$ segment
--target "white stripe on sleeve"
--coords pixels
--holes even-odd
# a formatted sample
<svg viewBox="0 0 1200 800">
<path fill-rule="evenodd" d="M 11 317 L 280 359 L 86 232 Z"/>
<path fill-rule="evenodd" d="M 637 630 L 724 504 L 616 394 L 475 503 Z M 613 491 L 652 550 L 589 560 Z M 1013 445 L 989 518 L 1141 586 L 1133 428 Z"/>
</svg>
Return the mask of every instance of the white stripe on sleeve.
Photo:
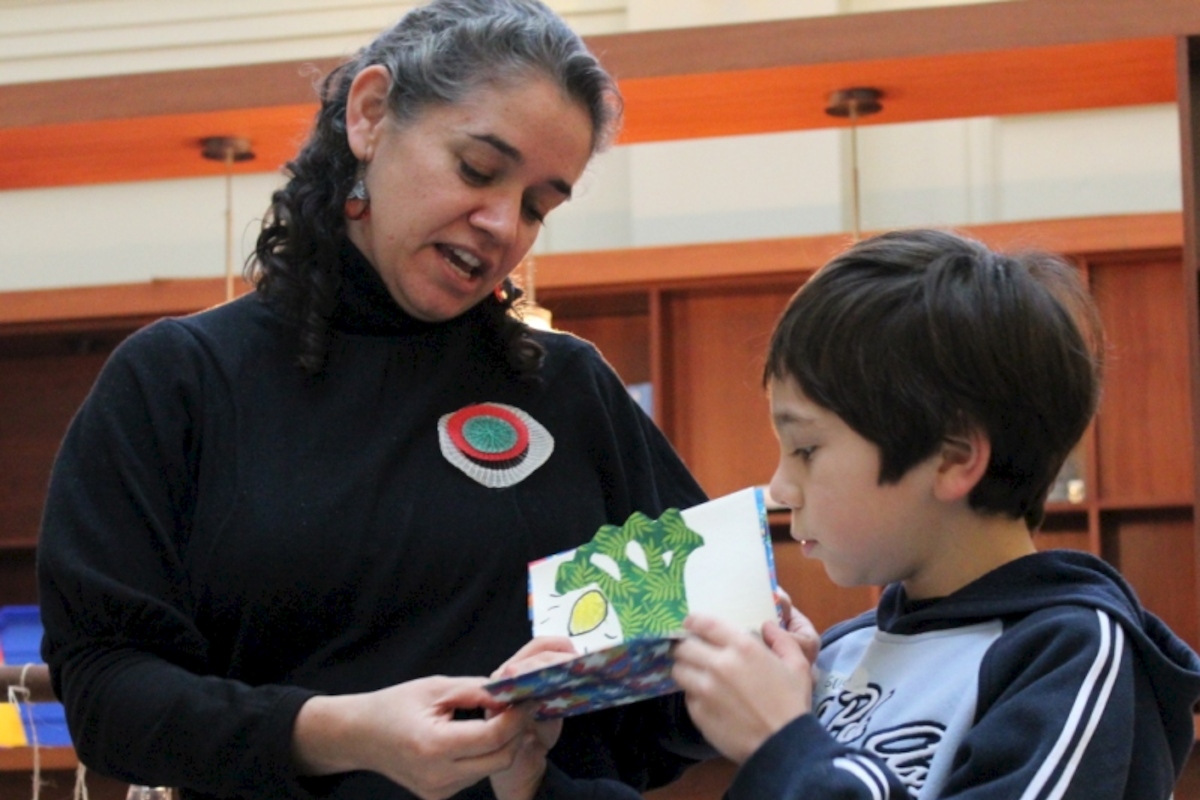
<svg viewBox="0 0 1200 800">
<path fill-rule="evenodd" d="M 1065 793 L 1107 704 L 1119 668 L 1125 633 L 1105 612 L 1096 609 L 1101 635 L 1099 650 L 1076 696 L 1064 727 L 1048 757 L 1022 795 L 1020 800 L 1033 800 L 1044 797 L 1048 800 L 1059 798 Z M 1054 774 L 1062 765 L 1062 773 L 1049 794 L 1042 794 Z M 1087 720 L 1083 722 L 1083 716 L 1090 703 L 1092 708 Z M 1071 752 L 1066 752 L 1078 736 Z"/>
<path fill-rule="evenodd" d="M 850 773 L 859 779 L 868 789 L 871 793 L 873 800 L 887 800 L 891 795 L 885 778 L 881 775 L 878 767 L 868 759 L 860 756 L 852 755 L 851 756 L 835 758 L 832 763 L 835 767 Z"/>
</svg>

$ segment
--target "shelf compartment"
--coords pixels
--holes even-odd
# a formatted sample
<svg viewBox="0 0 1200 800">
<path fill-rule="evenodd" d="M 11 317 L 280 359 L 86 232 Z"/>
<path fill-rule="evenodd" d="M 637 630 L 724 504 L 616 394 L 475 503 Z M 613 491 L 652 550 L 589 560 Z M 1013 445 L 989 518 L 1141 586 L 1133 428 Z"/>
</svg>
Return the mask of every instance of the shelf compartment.
<svg viewBox="0 0 1200 800">
<path fill-rule="evenodd" d="M 1105 512 L 1100 518 L 1100 532 L 1102 555 L 1108 562 L 1117 566 L 1136 592 L 1144 606 L 1157 615 L 1194 649 L 1200 644 L 1200 621 L 1197 616 L 1194 523 L 1191 509 L 1131 509 Z"/>
</svg>

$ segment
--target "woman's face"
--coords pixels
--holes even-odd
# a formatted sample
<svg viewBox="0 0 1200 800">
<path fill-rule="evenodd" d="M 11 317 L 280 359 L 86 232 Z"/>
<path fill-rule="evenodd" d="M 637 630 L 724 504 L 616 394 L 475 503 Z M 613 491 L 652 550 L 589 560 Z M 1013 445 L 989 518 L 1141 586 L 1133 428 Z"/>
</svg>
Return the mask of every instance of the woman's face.
<svg viewBox="0 0 1200 800">
<path fill-rule="evenodd" d="M 587 110 L 564 96 L 552 81 L 541 76 L 497 86 L 481 86 L 459 103 L 427 107 L 416 119 L 401 125 L 387 112 L 384 97 L 390 80 L 381 68 L 370 68 L 356 77 L 346 115 L 351 148 L 366 165 L 364 178 L 370 197 L 369 214 L 360 220 L 347 220 L 350 239 L 377 270 L 397 304 L 416 319 L 441 322 L 460 315 L 481 301 L 519 264 L 533 244 L 547 213 L 568 199 L 592 152 L 592 127 Z"/>
</svg>

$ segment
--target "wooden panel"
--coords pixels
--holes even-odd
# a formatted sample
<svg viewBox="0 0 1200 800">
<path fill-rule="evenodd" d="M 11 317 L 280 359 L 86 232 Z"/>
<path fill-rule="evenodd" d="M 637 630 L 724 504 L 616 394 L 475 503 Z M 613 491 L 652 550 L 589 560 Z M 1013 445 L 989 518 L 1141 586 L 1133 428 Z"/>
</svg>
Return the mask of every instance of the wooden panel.
<svg viewBox="0 0 1200 800">
<path fill-rule="evenodd" d="M 1070 510 L 1049 510 L 1043 526 L 1033 537 L 1033 541 L 1038 550 L 1061 549 L 1073 549 L 1094 552 L 1088 530 L 1088 516 L 1085 510 L 1078 509 Z"/>
<path fill-rule="evenodd" d="M 0 606 L 9 605 L 31 605 L 38 601 L 35 568 L 35 551 L 33 547 L 8 547 L 0 539 Z"/>
<path fill-rule="evenodd" d="M 543 297 L 539 300 L 553 312 L 553 323 L 556 329 L 572 333 L 595 344 L 627 385 L 650 381 L 650 325 L 646 295 L 640 295 L 640 303 L 594 303 L 590 304 L 565 301 L 557 303 L 551 297 Z"/>
<path fill-rule="evenodd" d="M 769 420 L 767 402 L 760 380 L 770 331 L 796 286 L 791 284 L 782 287 L 727 291 L 697 290 L 664 295 L 664 427 L 683 457 L 710 496 L 719 496 L 750 485 L 767 483 L 776 465 L 777 448 Z"/>
<path fill-rule="evenodd" d="M 1150 257 L 1143 261 L 1089 263 L 1093 289 L 1101 311 L 1109 343 L 1105 388 L 1096 426 L 1099 496 L 1108 503 L 1191 497 L 1193 489 L 1192 426 L 1187 329 L 1180 262 L 1177 257 Z"/>
<path fill-rule="evenodd" d="M 0 476 L 0 541 L 30 545 L 36 542 L 51 466 L 69 421 L 87 393 L 107 355 L 107 350 L 80 354 L 27 357 L 0 357 Z"/>
<path fill-rule="evenodd" d="M 1195 551 L 1192 516 L 1190 511 L 1130 512 L 1107 512 L 1101 523 L 1103 556 L 1116 566 L 1135 589 L 1145 607 L 1160 617 L 1194 649 L 1200 644 L 1200 623 L 1195 612 Z"/>
</svg>

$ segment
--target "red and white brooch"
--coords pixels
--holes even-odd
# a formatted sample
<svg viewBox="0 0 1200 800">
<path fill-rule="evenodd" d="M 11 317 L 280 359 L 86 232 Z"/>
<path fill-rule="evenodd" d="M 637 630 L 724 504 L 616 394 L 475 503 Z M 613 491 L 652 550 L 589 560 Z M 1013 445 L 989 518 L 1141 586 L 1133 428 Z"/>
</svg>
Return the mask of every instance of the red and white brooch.
<svg viewBox="0 0 1200 800">
<path fill-rule="evenodd" d="M 521 481 L 544 463 L 553 451 L 554 439 L 544 427 L 525 412 L 515 407 L 498 403 L 479 403 L 440 417 L 438 424 L 439 446 L 447 460 L 479 483 L 490 488 L 501 488 L 511 486 Z"/>
</svg>

